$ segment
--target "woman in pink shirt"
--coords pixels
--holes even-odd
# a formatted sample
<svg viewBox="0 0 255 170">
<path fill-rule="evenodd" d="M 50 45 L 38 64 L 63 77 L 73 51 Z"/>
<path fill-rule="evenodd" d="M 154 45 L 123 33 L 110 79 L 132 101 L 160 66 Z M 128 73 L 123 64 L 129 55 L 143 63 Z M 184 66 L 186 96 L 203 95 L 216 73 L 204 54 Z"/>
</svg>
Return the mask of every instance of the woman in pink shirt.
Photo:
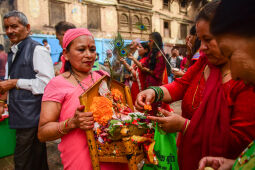
<svg viewBox="0 0 255 170">
<path fill-rule="evenodd" d="M 45 89 L 42 101 L 42 106 L 38 131 L 38 136 L 41 141 L 49 141 L 61 138 L 61 142 L 58 147 L 61 153 L 62 162 L 65 170 L 93 170 L 89 153 L 89 149 L 86 137 L 85 130 L 93 128 L 93 113 L 87 112 L 83 112 L 84 107 L 80 106 L 79 96 L 96 82 L 100 77 L 106 73 L 102 71 L 91 72 L 96 56 L 96 48 L 94 39 L 91 33 L 86 29 L 80 28 L 78 29 L 71 29 L 66 32 L 63 39 L 63 55 L 65 60 L 64 67 L 64 72 L 58 76 L 52 79 Z M 127 164 L 113 163 L 102 163 L 99 167 L 103 170 L 109 170 L 128 169 Z"/>
</svg>

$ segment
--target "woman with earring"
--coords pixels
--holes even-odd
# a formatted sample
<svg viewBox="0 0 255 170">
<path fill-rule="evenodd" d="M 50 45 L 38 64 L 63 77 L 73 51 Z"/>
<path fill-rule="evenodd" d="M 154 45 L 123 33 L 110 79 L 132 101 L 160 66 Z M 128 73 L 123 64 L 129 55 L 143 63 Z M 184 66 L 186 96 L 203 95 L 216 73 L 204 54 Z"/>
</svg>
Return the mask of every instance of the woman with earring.
<svg viewBox="0 0 255 170">
<path fill-rule="evenodd" d="M 94 124 L 93 113 L 89 112 L 83 112 L 84 107 L 80 106 L 79 96 L 96 82 L 103 75 L 108 73 L 101 71 L 92 72 L 92 68 L 96 57 L 96 50 L 95 41 L 91 33 L 87 29 L 81 28 L 76 29 L 71 29 L 66 32 L 63 39 L 63 55 L 65 59 L 64 66 L 64 72 L 58 76 L 52 79 L 45 89 L 42 101 L 42 106 L 38 131 L 38 138 L 42 141 L 49 141 L 61 138 L 61 141 L 58 147 L 61 153 L 62 162 L 65 170 L 77 170 L 92 169 L 92 164 L 90 159 L 89 148 L 86 137 L 85 130 L 92 129 Z M 100 163 L 100 169 L 111 170 L 128 169 L 127 164 L 113 163 Z"/>
<path fill-rule="evenodd" d="M 252 113 L 255 109 L 255 94 L 252 88 L 245 85 L 243 81 L 238 81 L 232 80 L 229 62 L 227 58 L 222 55 L 215 38 L 211 33 L 209 27 L 211 21 L 220 2 L 221 1 L 213 1 L 205 5 L 196 18 L 197 35 L 201 41 L 201 46 L 200 50 L 205 54 L 191 67 L 188 70 L 184 76 L 170 84 L 160 87 L 164 95 L 160 94 L 158 89 L 148 89 L 138 94 L 136 106 L 141 109 L 143 105 L 157 101 L 163 98 L 163 102 L 172 102 L 182 99 L 182 116 L 178 115 L 161 110 L 165 117 L 161 118 L 157 117 L 150 117 L 150 119 L 157 121 L 164 130 L 170 132 L 181 132 L 178 156 L 179 165 L 181 170 L 192 169 L 197 169 L 199 161 L 203 156 L 215 156 L 220 155 L 229 158 L 236 158 L 242 150 L 255 138 L 255 118 Z"/>
</svg>

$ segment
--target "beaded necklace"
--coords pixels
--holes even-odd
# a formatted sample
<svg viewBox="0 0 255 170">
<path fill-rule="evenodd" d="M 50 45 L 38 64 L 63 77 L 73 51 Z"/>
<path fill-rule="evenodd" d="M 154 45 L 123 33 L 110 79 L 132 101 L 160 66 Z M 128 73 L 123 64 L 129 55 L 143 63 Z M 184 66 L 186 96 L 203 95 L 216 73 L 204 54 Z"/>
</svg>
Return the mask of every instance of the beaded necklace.
<svg viewBox="0 0 255 170">
<path fill-rule="evenodd" d="M 78 78 L 76 74 L 72 71 L 71 72 L 71 73 L 74 77 L 76 81 L 83 90 L 85 92 L 87 89 L 83 86 L 81 82 Z M 94 80 L 92 74 L 92 72 L 90 72 L 92 83 L 94 84 Z M 91 81 L 90 80 L 89 82 L 85 84 L 88 86 L 89 86 L 89 84 Z"/>
<path fill-rule="evenodd" d="M 196 107 L 193 106 L 195 99 L 196 94 L 200 84 L 201 80 L 204 75 L 204 74 L 206 66 L 205 67 L 205 68 L 204 68 L 199 80 L 194 94 L 193 96 L 192 103 L 192 108 L 195 109 L 196 109 L 200 106 L 201 102 L 201 100 L 198 106 Z"/>
<path fill-rule="evenodd" d="M 195 99 L 196 94 L 200 84 L 201 80 L 204 75 L 205 71 L 207 67 L 205 65 L 205 67 L 201 75 L 196 88 L 195 92 L 193 96 L 192 103 L 192 107 L 193 109 L 197 109 L 200 105 L 201 103 L 201 100 L 198 106 L 196 107 L 193 106 Z M 221 77 L 224 78 L 229 74 L 232 72 L 228 72 L 226 73 Z"/>
</svg>

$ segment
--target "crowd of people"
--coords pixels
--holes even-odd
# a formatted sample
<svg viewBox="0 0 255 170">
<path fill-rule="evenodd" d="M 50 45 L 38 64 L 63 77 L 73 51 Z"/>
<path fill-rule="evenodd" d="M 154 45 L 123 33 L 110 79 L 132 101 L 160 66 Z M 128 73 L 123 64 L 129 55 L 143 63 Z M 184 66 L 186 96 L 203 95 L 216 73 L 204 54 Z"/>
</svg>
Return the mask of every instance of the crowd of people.
<svg viewBox="0 0 255 170">
<path fill-rule="evenodd" d="M 195 20 L 195 25 L 191 28 L 186 40 L 186 52 L 181 55 L 179 50 L 173 46 L 170 54 L 164 53 L 164 46 L 161 35 L 157 32 L 152 32 L 147 41 L 142 42 L 138 39 L 133 40 L 129 46 L 129 52 L 126 58 L 115 56 L 111 48 L 106 51 L 107 56 L 103 64 L 99 63 L 99 55 L 96 51 L 95 39 L 87 28 L 77 28 L 72 24 L 64 21 L 57 24 L 55 28 L 57 38 L 64 51 L 59 56 L 59 65 L 53 66 L 50 55 L 50 48 L 47 41 L 43 40 L 44 46 L 30 38 L 30 26 L 26 17 L 21 11 L 11 11 L 4 15 L 3 22 L 5 32 L 12 44 L 8 57 L 0 44 L 0 93 L 0 117 L 4 110 L 4 103 L 8 104 L 10 128 L 16 129 L 16 146 L 14 156 L 15 170 L 27 169 L 46 170 L 48 168 L 45 142 L 62 138 L 58 148 L 61 153 L 61 158 L 64 169 L 77 170 L 92 169 L 88 145 L 84 131 L 93 128 L 93 113 L 83 111 L 85 107 L 80 105 L 79 96 L 83 93 L 105 74 L 130 87 L 132 99 L 138 111 L 143 111 L 145 105 L 151 105 L 152 109 L 149 113 L 148 118 L 158 123 L 155 134 L 162 130 L 167 133 L 155 139 L 156 143 L 154 149 L 158 156 L 179 155 L 170 163 L 156 166 L 144 165 L 143 169 L 158 169 L 203 170 L 207 167 L 224 170 L 233 169 L 255 169 L 255 147 L 253 142 L 255 138 L 255 40 L 254 20 L 255 16 L 255 0 L 213 0 L 205 5 L 199 12 Z M 128 169 L 127 164 L 115 163 L 100 163 L 101 169 Z M 181 115 L 174 113 L 169 104 L 182 99 L 182 111 Z M 159 111 L 164 116 L 157 116 Z M 174 136 L 178 133 L 177 142 Z"/>
</svg>

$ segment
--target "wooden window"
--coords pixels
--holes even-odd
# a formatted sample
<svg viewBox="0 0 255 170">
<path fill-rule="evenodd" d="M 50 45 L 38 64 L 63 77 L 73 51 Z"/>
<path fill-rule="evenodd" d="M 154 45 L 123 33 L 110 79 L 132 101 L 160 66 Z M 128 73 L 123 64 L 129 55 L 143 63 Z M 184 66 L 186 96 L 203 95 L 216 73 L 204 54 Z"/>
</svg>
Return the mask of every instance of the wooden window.
<svg viewBox="0 0 255 170">
<path fill-rule="evenodd" d="M 99 30 L 101 29 L 101 23 L 100 8 L 96 6 L 88 6 L 87 9 L 87 25 L 88 29 Z"/>
<path fill-rule="evenodd" d="M 180 6 L 179 10 L 180 8 L 180 13 L 185 14 L 187 14 L 187 10 L 188 4 L 187 0 L 183 0 L 180 2 Z"/>
<path fill-rule="evenodd" d="M 146 18 L 143 18 L 143 24 L 146 26 L 150 26 L 151 24 L 150 23 L 150 19 L 148 17 L 144 17 Z"/>
<path fill-rule="evenodd" d="M 58 22 L 63 21 L 65 21 L 65 4 L 62 2 L 51 0 L 49 2 L 49 22 L 50 26 L 55 26 Z"/>
<path fill-rule="evenodd" d="M 171 36 L 171 26 L 170 21 L 164 21 L 164 37 L 166 37 L 170 38 Z"/>
<path fill-rule="evenodd" d="M 120 15 L 119 20 L 119 29 L 123 31 L 130 31 L 130 27 L 129 23 L 130 21 L 128 15 L 129 14 L 124 13 L 120 13 L 122 14 L 118 14 Z"/>
<path fill-rule="evenodd" d="M 128 22 L 128 16 L 126 14 L 122 14 L 120 17 L 120 22 L 123 24 L 128 24 L 129 20 Z"/>
<path fill-rule="evenodd" d="M 136 24 L 140 22 L 139 17 L 136 15 L 135 14 L 132 18 L 132 24 Z"/>
<path fill-rule="evenodd" d="M 163 0 L 163 9 L 171 10 L 170 9 L 170 4 L 169 0 Z"/>
<path fill-rule="evenodd" d="M 185 24 L 180 24 L 180 37 L 181 39 L 185 39 L 187 35 L 187 25 Z"/>
<path fill-rule="evenodd" d="M 134 30 L 138 29 L 137 26 L 137 24 L 141 22 L 138 16 L 136 15 L 135 14 L 132 18 L 132 27 Z"/>
</svg>

